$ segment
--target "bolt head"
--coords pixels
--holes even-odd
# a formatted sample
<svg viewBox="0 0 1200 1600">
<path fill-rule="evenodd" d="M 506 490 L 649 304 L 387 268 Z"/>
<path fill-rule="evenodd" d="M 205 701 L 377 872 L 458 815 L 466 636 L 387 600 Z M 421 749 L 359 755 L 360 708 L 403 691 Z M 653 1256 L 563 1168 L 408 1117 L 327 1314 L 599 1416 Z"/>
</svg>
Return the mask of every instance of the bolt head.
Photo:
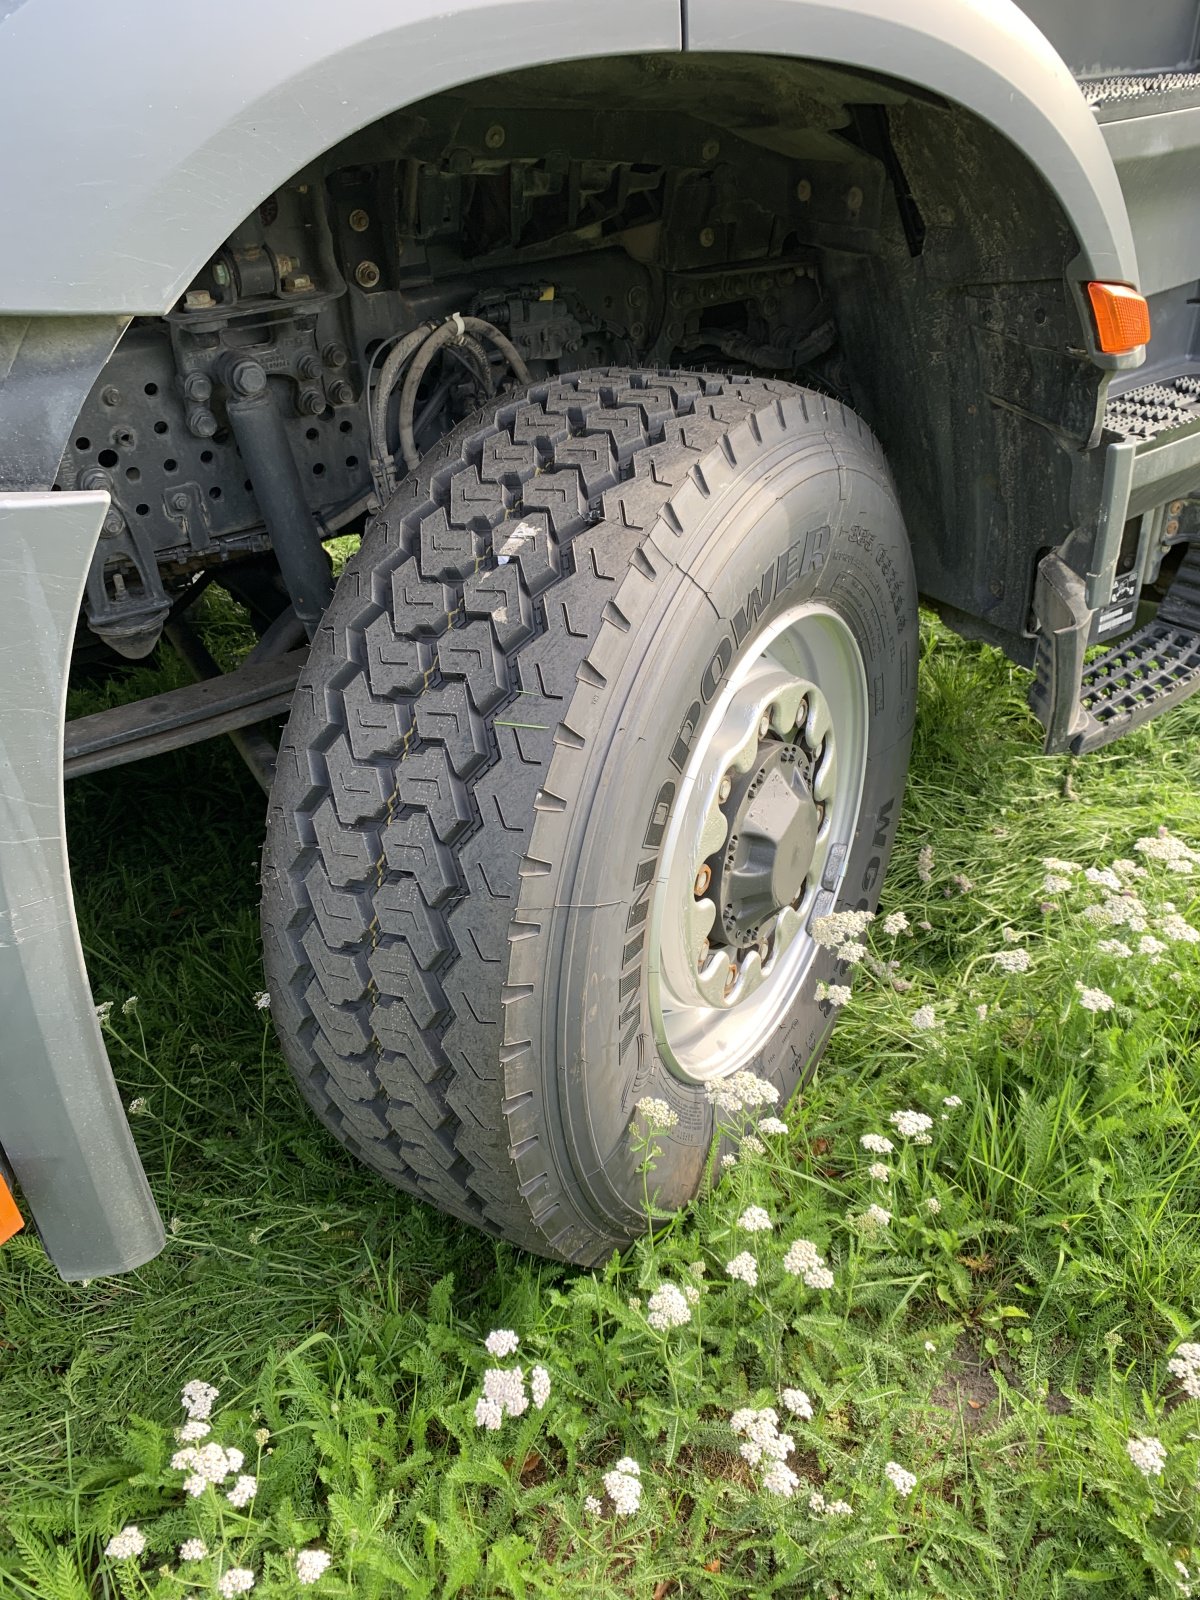
<svg viewBox="0 0 1200 1600">
<path fill-rule="evenodd" d="M 111 537 L 120 534 L 125 526 L 124 517 L 118 509 L 112 507 L 106 512 L 103 522 L 103 530 L 104 534 Z"/>
<path fill-rule="evenodd" d="M 175 492 L 171 498 L 171 506 L 173 510 L 182 512 L 188 510 L 188 495 L 184 492 Z"/>
<path fill-rule="evenodd" d="M 758 727 L 758 735 L 760 739 L 766 738 L 770 729 L 770 716 L 769 712 L 765 712 L 760 719 Z"/>
<path fill-rule="evenodd" d="M 349 381 L 342 379 L 334 382 L 328 386 L 328 395 L 331 403 L 336 406 L 343 406 L 352 404 L 355 397 L 354 387 Z"/>
<path fill-rule="evenodd" d="M 339 369 L 347 365 L 348 355 L 344 346 L 336 343 L 330 343 L 323 349 L 323 359 L 328 366 L 334 369 Z"/>
<path fill-rule="evenodd" d="M 304 274 L 291 274 L 282 279 L 281 288 L 285 294 L 295 294 L 311 292 L 314 287 L 314 282 L 310 275 Z"/>
<path fill-rule="evenodd" d="M 810 180 L 806 179 L 802 179 L 797 183 L 795 192 L 797 199 L 803 203 L 810 202 L 812 195 L 812 185 Z"/>
<path fill-rule="evenodd" d="M 227 287 L 230 281 L 230 272 L 228 266 L 223 262 L 213 263 L 212 272 L 213 281 L 220 287 Z"/>
<path fill-rule="evenodd" d="M 104 388 L 101 395 L 102 402 L 105 406 L 114 407 L 120 404 L 121 398 L 120 392 L 115 386 L 109 385 Z"/>
<path fill-rule="evenodd" d="M 485 135 L 485 144 L 488 149 L 500 149 L 505 142 L 506 135 L 504 127 L 497 123 L 488 128 Z"/>
<path fill-rule="evenodd" d="M 197 311 L 210 309 L 214 307 L 216 303 L 212 294 L 207 290 L 190 290 L 185 293 L 184 300 L 184 309 L 188 311 Z"/>
<path fill-rule="evenodd" d="M 217 420 L 213 413 L 203 406 L 194 406 L 188 410 L 187 423 L 189 430 L 194 436 L 202 438 L 212 438 L 218 430 Z"/>
<path fill-rule="evenodd" d="M 718 790 L 718 799 L 721 804 L 728 800 L 732 789 L 732 777 L 727 773 L 721 780 Z"/>
<path fill-rule="evenodd" d="M 701 157 L 706 163 L 715 160 L 720 152 L 720 145 L 718 140 L 714 139 L 709 139 L 704 142 L 701 148 Z"/>
<path fill-rule="evenodd" d="M 230 384 L 238 395 L 249 396 L 264 393 L 268 381 L 266 372 L 257 361 L 244 360 L 234 363 L 230 372 Z"/>
<path fill-rule="evenodd" d="M 369 260 L 365 260 L 359 263 L 355 271 L 355 279 L 359 286 L 365 289 L 370 289 L 375 287 L 379 284 L 381 276 L 380 270 L 377 264 Z"/>
<path fill-rule="evenodd" d="M 368 212 L 361 208 L 356 208 L 350 212 L 348 220 L 352 230 L 358 233 L 366 231 L 370 224 L 370 217 Z"/>
<path fill-rule="evenodd" d="M 705 227 L 700 231 L 699 240 L 701 247 L 707 249 L 712 247 L 715 243 L 716 236 L 713 228 L 709 227 Z"/>
<path fill-rule="evenodd" d="M 1179 532 L 1180 526 L 1178 518 L 1171 518 L 1166 522 L 1164 531 L 1168 537 L 1173 537 Z"/>
<path fill-rule="evenodd" d="M 316 389 L 304 389 L 298 399 L 298 408 L 302 415 L 319 416 L 326 408 L 326 402 L 323 393 Z"/>
<path fill-rule="evenodd" d="M 694 882 L 694 893 L 698 897 L 704 894 L 710 885 L 712 874 L 708 864 L 703 863 L 697 873 Z"/>
<path fill-rule="evenodd" d="M 728 969 L 724 987 L 724 992 L 727 997 L 730 994 L 737 982 L 739 974 L 739 968 L 735 965 L 731 963 Z"/>
</svg>

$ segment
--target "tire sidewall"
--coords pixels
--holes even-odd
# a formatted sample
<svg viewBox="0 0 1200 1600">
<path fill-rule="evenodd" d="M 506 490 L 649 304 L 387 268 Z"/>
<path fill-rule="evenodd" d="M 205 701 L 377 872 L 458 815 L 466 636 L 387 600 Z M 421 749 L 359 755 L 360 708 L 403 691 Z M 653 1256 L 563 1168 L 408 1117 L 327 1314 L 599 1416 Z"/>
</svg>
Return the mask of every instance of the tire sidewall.
<svg viewBox="0 0 1200 1600">
<path fill-rule="evenodd" d="M 675 492 L 644 548 L 656 582 L 624 584 L 617 603 L 631 625 L 621 641 L 607 640 L 624 658 L 601 687 L 580 683 L 566 721 L 589 735 L 586 761 L 575 764 L 576 793 L 565 816 L 538 818 L 529 853 L 558 861 L 558 872 L 521 899 L 520 916 L 538 914 L 546 939 L 533 1059 L 544 1064 L 540 1098 L 560 1149 L 605 1230 L 624 1238 L 644 1227 L 638 1161 L 627 1131 L 637 1101 L 647 1095 L 667 1101 L 679 1120 L 661 1144 L 652 1184 L 663 1212 L 686 1205 L 700 1185 L 713 1132 L 713 1114 L 703 1086 L 678 1076 L 659 1054 L 649 1006 L 646 961 L 651 912 L 647 902 L 697 708 L 712 703 L 761 628 L 798 603 L 817 600 L 842 616 L 861 651 L 867 686 L 867 759 L 862 798 L 836 905 L 875 909 L 898 818 L 914 719 L 917 654 L 916 599 L 908 541 L 887 469 L 873 442 L 814 426 L 773 427 L 770 413 L 732 430 L 724 450 L 713 451 Z M 814 1065 L 836 1017 L 832 1006 L 815 998 L 816 985 L 840 976 L 835 952 L 817 950 L 796 1001 L 747 1066 L 776 1085 L 783 1104 Z M 754 629 L 739 648 L 733 620 L 770 572 L 772 593 Z M 542 822 L 562 840 L 555 853 L 538 848 Z"/>
</svg>

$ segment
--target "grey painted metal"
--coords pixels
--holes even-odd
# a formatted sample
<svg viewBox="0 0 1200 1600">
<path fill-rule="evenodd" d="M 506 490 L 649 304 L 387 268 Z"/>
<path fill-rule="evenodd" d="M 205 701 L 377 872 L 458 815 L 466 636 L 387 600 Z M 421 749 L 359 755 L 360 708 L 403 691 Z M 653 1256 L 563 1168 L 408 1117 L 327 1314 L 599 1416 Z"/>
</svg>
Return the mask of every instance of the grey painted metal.
<svg viewBox="0 0 1200 1600">
<path fill-rule="evenodd" d="M 111 316 L 39 318 L 0 316 L 0 490 L 49 489 L 55 479 L 65 444 L 85 399 L 126 325 L 126 319 Z M 0 267 L 0 306 L 4 305 L 4 270 Z"/>
<path fill-rule="evenodd" d="M 1078 277 L 1138 283 L 1137 258 L 1124 200 L 1107 147 L 1075 80 L 1045 37 L 1010 0 L 836 0 L 684 0 L 687 49 L 695 51 L 735 51 L 793 56 L 848 63 L 919 84 L 967 107 L 1006 136 L 1041 171 L 1072 224 L 1082 248 L 1073 269 Z"/>
<path fill-rule="evenodd" d="M 1021 9 L 1038 25 L 1074 72 L 1095 76 L 1106 73 L 1161 70 L 1188 65 L 1195 58 L 1197 27 L 1200 11 L 1197 0 L 1152 0 L 1151 4 L 1137 5 L 1121 0 L 1020 0 Z"/>
<path fill-rule="evenodd" d="M 0 21 L 0 213 L 31 247 L 7 252 L 0 278 L 0 309 L 40 312 L 161 312 L 171 305 L 222 240 L 274 189 L 333 144 L 383 115 L 442 89 L 530 64 L 632 52 L 679 50 L 681 39 L 679 0 L 606 0 L 604 7 L 550 0 L 260 0 L 208 0 L 202 11 L 145 0 L 71 6 L 67 23 L 59 0 L 26 0 Z"/>
<path fill-rule="evenodd" d="M 1200 211 L 1195 202 L 1197 173 L 1200 168 L 1200 94 L 1195 105 L 1183 109 L 1109 119 L 1100 124 L 1100 132 L 1112 156 L 1136 236 L 1143 293 L 1152 294 L 1195 280 L 1200 270 Z M 1137 111 L 1136 101 L 1129 108 Z"/>
<path fill-rule="evenodd" d="M 104 493 L 0 494 L 0 593 L 4 598 L 0 637 L 0 768 L 0 1099 L 0 1141 L 55 1267 L 69 1280 L 128 1271 L 161 1250 L 164 1234 L 115 1085 L 89 987 L 74 915 L 63 815 L 62 739 L 68 664 L 85 578 L 109 499 Z"/>
</svg>

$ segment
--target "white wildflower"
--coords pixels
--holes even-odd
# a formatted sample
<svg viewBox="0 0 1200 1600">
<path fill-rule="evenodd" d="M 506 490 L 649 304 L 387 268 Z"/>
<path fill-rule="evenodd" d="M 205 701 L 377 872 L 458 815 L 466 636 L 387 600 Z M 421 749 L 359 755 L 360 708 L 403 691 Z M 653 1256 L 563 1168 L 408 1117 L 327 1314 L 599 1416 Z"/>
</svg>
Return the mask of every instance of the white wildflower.
<svg viewBox="0 0 1200 1600">
<path fill-rule="evenodd" d="M 820 1255 L 813 1241 L 801 1238 L 794 1241 L 789 1247 L 783 1259 L 784 1271 L 793 1276 L 801 1276 L 812 1268 L 824 1265 L 824 1258 Z"/>
<path fill-rule="evenodd" d="M 654 1331 L 665 1332 L 674 1327 L 683 1326 L 691 1321 L 691 1311 L 685 1295 L 677 1286 L 666 1282 L 651 1294 L 647 1303 L 647 1322 Z"/>
<path fill-rule="evenodd" d="M 760 1105 L 777 1103 L 780 1093 L 774 1084 L 748 1071 L 743 1070 L 734 1073 L 726 1078 L 706 1083 L 706 1097 L 710 1103 L 722 1110 L 735 1112 Z"/>
<path fill-rule="evenodd" d="M 543 1365 L 536 1365 L 531 1368 L 530 1385 L 532 1400 L 536 1409 L 543 1410 L 548 1400 L 551 1390 L 551 1379 L 548 1371 Z"/>
<path fill-rule="evenodd" d="M 95 1005 L 95 1013 L 98 1021 L 102 1027 L 107 1026 L 110 1022 L 113 1005 L 113 1001 L 105 1001 Z"/>
<path fill-rule="evenodd" d="M 1168 944 L 1151 935 L 1147 934 L 1142 936 L 1139 940 L 1138 948 L 1140 953 L 1155 959 L 1168 952 L 1169 948 Z"/>
<path fill-rule="evenodd" d="M 269 1428 L 261 1427 L 254 1431 L 253 1438 L 260 1449 L 266 1446 L 271 1436 Z"/>
<path fill-rule="evenodd" d="M 701 1296 L 701 1291 L 696 1285 L 687 1285 L 684 1290 L 685 1298 L 689 1306 L 694 1307 L 699 1303 Z"/>
<path fill-rule="evenodd" d="M 243 1451 L 233 1446 L 225 1448 L 225 1473 L 236 1474 L 240 1473 L 244 1460 Z M 199 1455 L 203 1456 L 204 1452 L 202 1449 Z"/>
<path fill-rule="evenodd" d="M 788 1131 L 788 1124 L 775 1116 L 768 1116 L 761 1119 L 757 1125 L 760 1132 L 770 1135 L 785 1135 Z"/>
<path fill-rule="evenodd" d="M 1079 994 L 1079 1004 L 1085 1009 L 1094 1013 L 1112 1011 L 1115 1007 L 1115 1000 L 1101 989 L 1085 987 L 1080 980 L 1076 980 L 1075 986 Z"/>
<path fill-rule="evenodd" d="M 925 1114 L 911 1109 L 895 1111 L 890 1115 L 889 1120 L 904 1138 L 914 1138 L 929 1131 L 933 1125 L 932 1118 Z"/>
<path fill-rule="evenodd" d="M 781 1402 L 788 1412 L 805 1420 L 811 1420 L 813 1416 L 813 1408 L 808 1395 L 802 1390 L 794 1388 L 785 1388 L 780 1395 Z"/>
<path fill-rule="evenodd" d="M 1086 907 L 1083 914 L 1087 920 L 1098 926 L 1126 926 L 1134 932 L 1145 932 L 1148 926 L 1148 911 L 1143 902 L 1136 896 L 1126 892 L 1119 895 L 1108 895 L 1102 903 Z"/>
<path fill-rule="evenodd" d="M 514 1353 L 519 1345 L 519 1337 L 512 1329 L 499 1329 L 489 1333 L 484 1342 L 485 1347 L 489 1354 L 497 1358 L 502 1358 Z"/>
<path fill-rule="evenodd" d="M 504 1409 L 496 1402 L 481 1396 L 476 1400 L 475 1413 L 476 1426 L 492 1431 L 499 1431 L 504 1419 Z"/>
<path fill-rule="evenodd" d="M 881 1229 L 887 1227 L 892 1219 L 892 1213 L 877 1204 L 872 1204 L 862 1215 L 862 1223 L 870 1229 Z"/>
<path fill-rule="evenodd" d="M 193 1418 L 174 1431 L 174 1435 L 177 1441 L 187 1444 L 202 1441 L 211 1431 L 211 1426 L 209 1422 Z"/>
<path fill-rule="evenodd" d="M 1121 858 L 1112 861 L 1112 868 L 1124 879 L 1145 879 L 1148 875 L 1147 870 L 1131 859 Z"/>
<path fill-rule="evenodd" d="M 130 1115 L 150 1115 L 149 1103 L 146 1097 L 142 1096 L 137 1096 L 130 1103 L 128 1109 Z"/>
<path fill-rule="evenodd" d="M 182 1487 L 187 1494 L 192 1497 L 200 1497 L 209 1485 L 207 1479 L 199 1473 L 193 1473 L 184 1478 Z"/>
<path fill-rule="evenodd" d="M 672 1107 L 663 1099 L 648 1097 L 644 1097 L 636 1103 L 635 1110 L 640 1113 L 649 1128 L 655 1131 L 665 1131 L 676 1126 L 679 1120 L 678 1115 Z"/>
<path fill-rule="evenodd" d="M 862 961 L 868 954 L 867 947 L 859 941 L 849 939 L 837 947 L 837 958 L 839 962 L 850 965 L 855 965 Z"/>
<path fill-rule="evenodd" d="M 827 1502 L 825 1508 L 825 1515 L 835 1517 L 850 1517 L 853 1513 L 852 1508 L 846 1501 L 840 1499 Z"/>
<path fill-rule="evenodd" d="M 935 1342 L 927 1339 L 924 1343 L 924 1350 L 928 1353 L 935 1353 L 937 1348 Z"/>
<path fill-rule="evenodd" d="M 882 930 L 886 935 L 895 936 L 909 930 L 909 924 L 906 914 L 900 911 L 890 913 L 882 919 Z"/>
<path fill-rule="evenodd" d="M 784 1498 L 791 1498 L 799 1482 L 798 1475 L 782 1461 L 772 1461 L 762 1473 L 762 1487 L 768 1492 Z"/>
<path fill-rule="evenodd" d="M 700 1277 L 704 1277 L 707 1271 L 707 1265 L 702 1259 L 689 1264 L 688 1270 L 695 1276 Z"/>
<path fill-rule="evenodd" d="M 874 1180 L 881 1183 L 887 1183 L 890 1179 L 890 1170 L 886 1163 L 880 1162 L 874 1162 L 869 1165 L 868 1174 Z"/>
<path fill-rule="evenodd" d="M 1030 952 L 1025 947 L 1014 947 L 995 953 L 992 958 L 994 965 L 1005 972 L 1014 974 L 1027 972 L 1031 964 Z"/>
<path fill-rule="evenodd" d="M 617 1515 L 631 1515 L 639 1509 L 643 1486 L 640 1481 L 640 1466 L 630 1458 L 622 1458 L 613 1469 L 604 1474 L 603 1482 Z"/>
<path fill-rule="evenodd" d="M 942 1209 L 940 1200 L 935 1196 L 931 1196 L 925 1202 L 926 1209 L 930 1215 L 938 1215 Z"/>
<path fill-rule="evenodd" d="M 208 1547 L 201 1538 L 192 1538 L 187 1540 L 179 1547 L 178 1556 L 181 1561 L 191 1561 L 204 1559 L 208 1554 Z"/>
<path fill-rule="evenodd" d="M 860 1143 L 863 1148 L 874 1154 L 885 1155 L 893 1153 L 895 1146 L 889 1138 L 879 1134 L 869 1133 L 861 1136 Z"/>
<path fill-rule="evenodd" d="M 753 1204 L 747 1208 L 737 1220 L 736 1226 L 741 1230 L 753 1233 L 770 1231 L 772 1226 L 769 1215 L 764 1208 Z"/>
<path fill-rule="evenodd" d="M 943 1097 L 942 1105 L 950 1109 L 956 1109 L 961 1107 L 963 1103 L 962 1098 L 954 1094 Z"/>
<path fill-rule="evenodd" d="M 738 1162 L 745 1162 L 765 1154 L 766 1148 L 762 1141 L 753 1134 L 745 1134 L 740 1141 L 737 1154 Z"/>
<path fill-rule="evenodd" d="M 989 1010 L 988 1004 L 984 1003 L 976 1006 L 976 1015 L 980 1021 L 986 1020 Z"/>
<path fill-rule="evenodd" d="M 730 1277 L 745 1282 L 749 1287 L 756 1287 L 758 1280 L 758 1272 L 757 1263 L 753 1255 L 749 1252 L 741 1252 L 726 1264 L 726 1272 Z"/>
<path fill-rule="evenodd" d="M 895 1462 L 889 1461 L 884 1468 L 885 1475 L 901 1497 L 906 1497 L 912 1493 L 916 1486 L 917 1482 L 916 1476 Z"/>
<path fill-rule="evenodd" d="M 254 1499 L 257 1489 L 257 1479 L 252 1475 L 244 1474 L 239 1476 L 231 1489 L 227 1492 L 226 1497 L 230 1504 L 239 1509 L 243 1508 Z"/>
<path fill-rule="evenodd" d="M 254 1008 L 261 1011 L 269 1009 L 271 1002 L 271 998 L 269 992 L 263 991 L 256 994 L 253 998 Z"/>
<path fill-rule="evenodd" d="M 824 1515 L 826 1503 L 822 1493 L 818 1490 L 814 1490 L 809 1497 L 808 1504 L 810 1512 L 815 1515 Z"/>
<path fill-rule="evenodd" d="M 1166 1463 L 1166 1453 L 1160 1439 L 1150 1436 L 1135 1436 L 1128 1439 L 1126 1449 L 1131 1461 L 1144 1476 L 1161 1476 Z"/>
<path fill-rule="evenodd" d="M 853 995 L 850 986 L 818 982 L 815 991 L 815 997 L 818 1003 L 826 1002 L 838 1007 L 845 1006 Z"/>
<path fill-rule="evenodd" d="M 296 1574 L 298 1582 L 302 1585 L 310 1585 L 316 1583 L 330 1565 L 332 1558 L 329 1552 L 320 1548 L 308 1548 L 298 1552 L 296 1556 Z"/>
<path fill-rule="evenodd" d="M 1178 1346 L 1174 1355 L 1167 1363 L 1168 1369 L 1171 1373 L 1179 1378 L 1186 1394 L 1193 1399 L 1200 1399 L 1200 1344 L 1185 1343 Z"/>
<path fill-rule="evenodd" d="M 821 946 L 834 949 L 858 938 L 873 919 L 873 913 L 859 910 L 847 910 L 828 914 L 813 920 L 810 931 L 814 942 Z"/>
<path fill-rule="evenodd" d="M 919 850 L 917 869 L 919 880 L 926 885 L 931 882 L 934 862 L 934 849 L 932 845 L 926 844 Z"/>
<path fill-rule="evenodd" d="M 233 1596 L 249 1592 L 254 1586 L 255 1578 L 251 1569 L 240 1567 L 234 1567 L 227 1569 L 218 1581 L 218 1589 L 225 1600 L 232 1600 Z"/>
<path fill-rule="evenodd" d="M 129 1524 L 111 1538 L 105 1546 L 105 1555 L 114 1560 L 127 1560 L 144 1553 L 146 1542 L 145 1537 L 136 1524 Z"/>
<path fill-rule="evenodd" d="M 1134 851 L 1148 859 L 1169 864 L 1181 860 L 1191 863 L 1200 862 L 1200 853 L 1190 847 L 1183 841 L 1174 836 L 1164 827 L 1160 827 L 1156 836 L 1141 838 L 1134 843 Z"/>
<path fill-rule="evenodd" d="M 939 1025 L 932 1005 L 926 1005 L 917 1009 L 913 1014 L 911 1020 L 913 1026 L 917 1029 L 922 1031 L 931 1030 Z"/>
<path fill-rule="evenodd" d="M 1068 877 L 1055 873 L 1047 873 L 1043 879 L 1041 891 L 1043 895 L 1052 896 L 1065 892 L 1072 887 L 1072 880 Z"/>
<path fill-rule="evenodd" d="M 725 1153 L 720 1160 L 720 1165 L 722 1169 L 727 1170 L 734 1168 L 737 1164 L 737 1157 L 731 1153 Z"/>
<path fill-rule="evenodd" d="M 1132 949 L 1124 941 L 1114 938 L 1099 940 L 1097 947 L 1100 952 L 1122 959 L 1129 959 L 1132 955 Z"/>
<path fill-rule="evenodd" d="M 1070 875 L 1077 874 L 1082 870 L 1079 864 L 1055 857 L 1042 858 L 1041 865 L 1046 871 L 1062 873 Z"/>
<path fill-rule="evenodd" d="M 1107 888 L 1117 893 L 1121 892 L 1124 886 L 1116 872 L 1109 868 L 1088 867 L 1085 872 L 1084 876 L 1089 883 Z"/>
<path fill-rule="evenodd" d="M 1179 914 L 1172 912 L 1162 918 L 1159 924 L 1159 930 L 1168 941 L 1194 944 L 1200 941 L 1200 933 Z"/>
<path fill-rule="evenodd" d="M 602 1507 L 602 1502 L 595 1496 L 589 1495 L 584 1498 L 583 1505 L 585 1513 L 595 1516 L 601 1515 Z"/>
<path fill-rule="evenodd" d="M 522 1415 L 528 1409 L 529 1401 L 525 1392 L 523 1372 L 520 1366 L 512 1369 L 487 1369 L 483 1376 L 483 1400 L 498 1408 L 502 1418 L 506 1415 L 516 1417 Z M 494 1411 L 489 1407 L 482 1411 L 477 1401 L 476 1414 L 476 1424 L 492 1430 L 499 1425 L 493 1421 Z"/>
<path fill-rule="evenodd" d="M 184 1387 L 181 1393 L 181 1404 L 191 1418 L 203 1420 L 211 1415 L 212 1406 L 219 1394 L 219 1390 L 214 1386 L 202 1380 L 190 1380 Z"/>
</svg>

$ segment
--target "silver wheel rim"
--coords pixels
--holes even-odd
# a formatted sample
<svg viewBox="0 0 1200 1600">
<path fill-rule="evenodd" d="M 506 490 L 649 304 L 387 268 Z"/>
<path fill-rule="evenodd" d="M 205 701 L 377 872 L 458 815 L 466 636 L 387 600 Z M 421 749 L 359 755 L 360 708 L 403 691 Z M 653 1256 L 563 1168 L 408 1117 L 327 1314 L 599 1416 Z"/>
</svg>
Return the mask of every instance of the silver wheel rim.
<svg viewBox="0 0 1200 1600">
<path fill-rule="evenodd" d="M 867 754 L 867 683 L 860 650 L 845 621 L 828 607 L 812 602 L 794 607 L 746 641 L 723 688 L 700 725 L 672 808 L 653 892 L 649 934 L 648 972 L 651 1013 L 659 1050 L 672 1071 L 691 1082 L 718 1079 L 747 1066 L 785 1018 L 801 990 L 817 949 L 810 927 L 836 903 L 860 809 Z M 734 916 L 738 907 L 765 905 L 763 869 L 756 865 L 755 898 L 736 899 L 736 887 L 749 882 L 749 867 L 730 868 L 741 836 L 748 861 L 766 859 L 759 832 L 769 795 L 779 800 L 772 815 L 791 818 L 771 859 L 773 910 L 758 922 Z M 811 862 L 798 886 L 797 877 L 811 836 Z"/>
</svg>

